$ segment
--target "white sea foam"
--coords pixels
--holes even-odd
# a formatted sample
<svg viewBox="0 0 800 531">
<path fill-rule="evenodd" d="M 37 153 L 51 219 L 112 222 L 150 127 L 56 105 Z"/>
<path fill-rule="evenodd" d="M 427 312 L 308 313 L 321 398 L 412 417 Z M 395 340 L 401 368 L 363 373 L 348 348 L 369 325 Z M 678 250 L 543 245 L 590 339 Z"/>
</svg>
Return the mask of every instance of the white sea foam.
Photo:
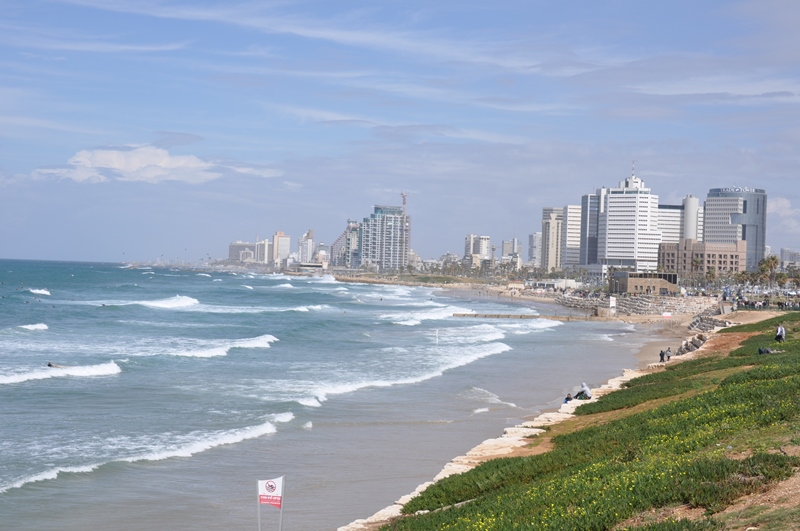
<svg viewBox="0 0 800 531">
<path fill-rule="evenodd" d="M 284 311 L 288 311 L 307 312 L 310 311 L 320 311 L 331 307 L 327 305 L 307 305 L 309 306 L 304 306 L 294 307 Z"/>
<path fill-rule="evenodd" d="M 46 330 L 49 328 L 47 324 L 41 323 L 37 323 L 39 324 L 24 325 L 20 325 L 19 328 L 20 328 L 32 331 L 39 331 Z"/>
<path fill-rule="evenodd" d="M 511 350 L 509 346 L 503 343 L 491 343 L 469 346 L 450 347 L 450 356 L 446 355 L 441 359 L 438 367 L 423 373 L 390 379 L 380 379 L 338 383 L 318 386 L 311 391 L 319 402 L 327 401 L 329 395 L 345 394 L 357 391 L 364 388 L 373 387 L 388 387 L 398 385 L 416 384 L 442 375 L 445 371 L 469 364 L 479 359 Z"/>
<path fill-rule="evenodd" d="M 31 483 L 36 482 L 56 479 L 62 473 L 89 473 L 108 463 L 115 462 L 123 462 L 158 461 L 176 457 L 188 457 L 219 446 L 234 444 L 273 433 L 277 431 L 274 425 L 270 421 L 262 424 L 245 428 L 207 433 L 196 432 L 185 436 L 177 437 L 178 442 L 152 441 L 148 452 L 137 455 L 111 460 L 105 463 L 95 463 L 81 466 L 63 467 L 56 467 L 31 476 L 26 477 L 5 485 L 0 485 L 0 493 Z"/>
<path fill-rule="evenodd" d="M 246 349 L 253 348 L 270 348 L 270 343 L 278 341 L 277 337 L 270 335 L 263 335 L 258 337 L 229 341 L 219 341 L 207 346 L 206 348 L 179 350 L 169 352 L 169 354 L 175 356 L 204 358 L 226 356 L 231 349 L 238 348 Z"/>
<path fill-rule="evenodd" d="M 285 283 L 283 284 L 281 284 L 274 287 L 278 288 L 294 288 L 294 286 L 290 283 Z"/>
<path fill-rule="evenodd" d="M 505 333 L 498 327 L 492 324 L 481 324 L 472 326 L 449 328 L 442 329 L 437 332 L 428 332 L 429 335 L 434 335 L 438 333 L 438 340 L 441 345 L 455 345 L 484 343 L 499 340 L 505 338 Z"/>
<path fill-rule="evenodd" d="M 315 398 L 302 398 L 297 400 L 298 403 L 304 406 L 309 407 L 321 407 L 321 403 Z"/>
<path fill-rule="evenodd" d="M 114 361 L 96 365 L 81 366 L 47 367 L 14 374 L 0 375 L 0 384 L 11 384 L 20 383 L 33 380 L 40 380 L 59 377 L 86 377 L 107 376 L 117 374 L 121 372 L 120 367 Z"/>
<path fill-rule="evenodd" d="M 213 279 L 213 282 L 222 282 L 222 279 L 216 278 L 217 279 Z"/>
<path fill-rule="evenodd" d="M 549 320 L 545 318 L 540 318 L 538 319 L 521 320 L 518 322 L 511 323 L 507 322 L 500 322 L 497 326 L 503 330 L 514 334 L 521 335 L 544 331 L 550 329 L 563 325 L 564 323 L 560 321 Z"/>
<path fill-rule="evenodd" d="M 196 276 L 200 276 L 209 277 L 210 279 L 211 275 L 210 274 L 204 273 L 197 273 Z"/>
<path fill-rule="evenodd" d="M 280 413 L 271 415 L 272 422 L 284 423 L 292 421 L 295 417 L 294 413 L 288 412 Z"/>
<path fill-rule="evenodd" d="M 479 408 L 474 410 L 473 409 L 473 414 L 475 414 L 484 413 L 489 411 L 489 408 Z"/>
<path fill-rule="evenodd" d="M 303 428 L 309 430 L 313 428 L 313 424 L 310 420 L 303 425 Z"/>
<path fill-rule="evenodd" d="M 45 289 L 29 289 L 28 291 L 33 294 L 50 296 L 51 294 L 49 290 Z"/>
<path fill-rule="evenodd" d="M 455 306 L 446 306 L 424 311 L 400 312 L 387 313 L 379 316 L 380 319 L 387 320 L 399 325 L 410 326 L 415 326 L 426 320 L 441 320 L 449 318 L 455 313 L 475 313 L 471 310 Z"/>
<path fill-rule="evenodd" d="M 255 289 L 252 286 L 248 285 L 243 285 L 241 286 L 247 289 L 251 290 Z"/>
<path fill-rule="evenodd" d="M 196 438 L 194 440 L 180 444 L 166 445 L 147 454 L 121 459 L 126 462 L 149 461 L 157 461 L 177 457 L 188 457 L 215 447 L 232 444 L 277 432 L 275 427 L 270 421 L 251 427 L 207 434 L 194 434 L 188 438 Z"/>
<path fill-rule="evenodd" d="M 0 493 L 3 493 L 9 490 L 22 487 L 26 484 L 56 479 L 60 473 L 87 473 L 92 471 L 99 467 L 99 463 L 94 465 L 72 467 L 61 467 L 53 468 L 31 476 L 26 477 L 5 485 L 0 485 Z"/>
<path fill-rule="evenodd" d="M 164 309 L 184 309 L 199 304 L 198 300 L 191 297 L 177 295 L 170 298 L 151 301 L 138 301 L 134 303 L 151 308 Z"/>
<path fill-rule="evenodd" d="M 515 408 L 519 407 L 515 404 L 501 400 L 499 396 L 491 392 L 481 388 L 473 387 L 470 393 L 470 398 L 479 400 L 480 401 L 492 404 L 499 404 L 509 406 Z"/>
<path fill-rule="evenodd" d="M 144 275 L 155 275 L 155 272 L 151 271 L 147 271 L 140 274 Z"/>
</svg>

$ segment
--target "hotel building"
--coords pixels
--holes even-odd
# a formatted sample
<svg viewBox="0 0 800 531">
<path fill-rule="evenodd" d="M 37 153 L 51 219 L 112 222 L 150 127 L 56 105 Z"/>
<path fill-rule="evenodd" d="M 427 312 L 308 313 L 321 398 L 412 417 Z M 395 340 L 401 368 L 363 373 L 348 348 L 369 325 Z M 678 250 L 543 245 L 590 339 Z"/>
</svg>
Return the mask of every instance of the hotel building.
<svg viewBox="0 0 800 531">
<path fill-rule="evenodd" d="M 743 187 L 711 188 L 706 199 L 703 241 L 709 243 L 734 243 L 740 240 L 747 242 L 746 271 L 757 271 L 759 262 L 765 257 L 767 198 L 766 190 Z"/>
</svg>

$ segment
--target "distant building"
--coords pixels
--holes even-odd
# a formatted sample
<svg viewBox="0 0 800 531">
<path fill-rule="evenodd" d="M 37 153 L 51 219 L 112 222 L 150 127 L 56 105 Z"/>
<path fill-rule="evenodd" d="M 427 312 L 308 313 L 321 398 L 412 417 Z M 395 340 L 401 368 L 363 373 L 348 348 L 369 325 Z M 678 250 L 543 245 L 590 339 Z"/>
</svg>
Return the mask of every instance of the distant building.
<svg viewBox="0 0 800 531">
<path fill-rule="evenodd" d="M 304 233 L 302 237 L 298 239 L 298 261 L 301 263 L 309 263 L 313 261 L 315 248 L 314 245 L 313 234 L 313 230 L 310 229 Z"/>
<path fill-rule="evenodd" d="M 629 268 L 637 272 L 656 271 L 658 263 L 658 252 L 661 241 L 661 233 L 658 229 L 658 196 L 651 193 L 650 189 L 645 187 L 644 182 L 633 174 L 628 178 L 620 182 L 619 187 L 609 189 L 606 196 L 605 211 L 599 216 L 598 239 L 598 260 L 602 265 L 620 268 Z"/>
<path fill-rule="evenodd" d="M 399 206 L 374 206 L 374 213 L 368 217 L 364 218 L 360 226 L 359 241 L 359 257 L 361 266 L 373 267 L 380 271 L 394 271 L 403 270 L 408 266 L 410 227 L 411 219 L 407 216 L 403 207 Z"/>
<path fill-rule="evenodd" d="M 604 187 L 597 190 L 593 193 L 583 195 L 581 199 L 580 249 L 580 256 L 579 261 L 580 265 L 585 265 L 598 264 L 598 240 L 599 218 L 601 214 L 605 211 L 605 197 L 608 190 Z"/>
<path fill-rule="evenodd" d="M 282 231 L 278 231 L 273 235 L 272 256 L 272 261 L 278 268 L 282 266 L 283 262 L 288 259 L 291 252 L 291 238 L 283 233 Z"/>
<path fill-rule="evenodd" d="M 555 207 L 544 207 L 542 217 L 542 255 L 541 266 L 546 272 L 561 271 L 561 251 L 563 212 L 563 208 Z"/>
<path fill-rule="evenodd" d="M 563 207 L 561 232 L 561 270 L 571 269 L 579 265 L 580 261 L 581 223 L 581 206 L 573 205 L 568 205 Z"/>
<path fill-rule="evenodd" d="M 256 253 L 255 260 L 260 263 L 266 264 L 271 263 L 272 259 L 272 242 L 268 240 L 262 240 L 256 242 Z"/>
<path fill-rule="evenodd" d="M 465 238 L 465 248 L 464 259 L 472 260 L 472 255 L 478 255 L 479 260 L 491 259 L 491 245 L 489 236 L 480 236 L 473 234 L 468 234 Z"/>
<path fill-rule="evenodd" d="M 542 245 L 542 232 L 536 232 L 528 236 L 528 261 L 531 267 L 537 268 L 541 267 Z"/>
<path fill-rule="evenodd" d="M 229 244 L 229 251 L 228 260 L 236 262 L 255 262 L 256 254 L 256 244 L 247 242 L 237 241 Z"/>
<path fill-rule="evenodd" d="M 703 240 L 703 210 L 700 206 L 698 198 L 688 195 L 683 200 L 681 205 L 658 205 L 658 228 L 662 234 L 662 242 L 676 243 L 682 239 Z"/>
<path fill-rule="evenodd" d="M 359 235 L 360 224 L 354 220 L 348 220 L 346 230 L 336 239 L 331 247 L 331 265 L 338 267 L 354 268 L 358 267 Z"/>
<path fill-rule="evenodd" d="M 658 265 L 661 272 L 676 273 L 682 277 L 694 275 L 705 276 L 712 268 L 717 276 L 731 276 L 746 269 L 746 242 L 740 241 L 733 243 L 718 243 L 700 242 L 690 239 L 683 239 L 676 243 L 669 242 L 660 244 Z"/>
<path fill-rule="evenodd" d="M 642 295 L 672 295 L 678 292 L 678 275 L 674 273 L 642 272 L 616 271 L 609 276 L 609 292 L 612 294 L 624 293 Z"/>
<path fill-rule="evenodd" d="M 785 270 L 791 267 L 800 267 L 800 251 L 794 251 L 790 249 L 786 248 L 782 248 L 780 252 L 780 263 L 781 269 Z"/>
<path fill-rule="evenodd" d="M 502 241 L 501 250 L 501 258 L 510 257 L 516 254 L 520 254 L 520 240 L 514 238 L 510 240 L 506 240 Z"/>
<path fill-rule="evenodd" d="M 759 262 L 765 257 L 766 234 L 767 195 L 764 189 L 755 189 L 744 187 L 710 188 L 705 204 L 703 241 L 710 243 L 734 243 L 741 240 L 747 242 L 746 271 L 757 271 Z"/>
</svg>

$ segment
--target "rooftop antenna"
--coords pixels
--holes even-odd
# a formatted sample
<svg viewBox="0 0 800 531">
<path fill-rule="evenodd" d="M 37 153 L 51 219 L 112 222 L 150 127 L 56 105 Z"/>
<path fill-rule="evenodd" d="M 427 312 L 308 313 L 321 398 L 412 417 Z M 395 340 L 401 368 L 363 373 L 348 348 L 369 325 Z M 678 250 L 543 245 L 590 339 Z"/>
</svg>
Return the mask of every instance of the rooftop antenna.
<svg viewBox="0 0 800 531">
<path fill-rule="evenodd" d="M 632 178 L 635 177 L 635 160 L 632 160 L 632 172 L 631 176 Z"/>
</svg>

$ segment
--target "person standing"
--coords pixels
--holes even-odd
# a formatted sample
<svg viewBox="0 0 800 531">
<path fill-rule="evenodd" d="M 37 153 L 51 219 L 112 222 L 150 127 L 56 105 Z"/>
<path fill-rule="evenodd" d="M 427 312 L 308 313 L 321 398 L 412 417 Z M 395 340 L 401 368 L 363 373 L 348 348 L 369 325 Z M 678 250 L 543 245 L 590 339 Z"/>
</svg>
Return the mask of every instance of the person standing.
<svg viewBox="0 0 800 531">
<path fill-rule="evenodd" d="M 785 341 L 785 333 L 786 335 L 785 329 L 781 322 L 778 326 L 775 340 L 780 343 L 781 343 Z"/>
</svg>

